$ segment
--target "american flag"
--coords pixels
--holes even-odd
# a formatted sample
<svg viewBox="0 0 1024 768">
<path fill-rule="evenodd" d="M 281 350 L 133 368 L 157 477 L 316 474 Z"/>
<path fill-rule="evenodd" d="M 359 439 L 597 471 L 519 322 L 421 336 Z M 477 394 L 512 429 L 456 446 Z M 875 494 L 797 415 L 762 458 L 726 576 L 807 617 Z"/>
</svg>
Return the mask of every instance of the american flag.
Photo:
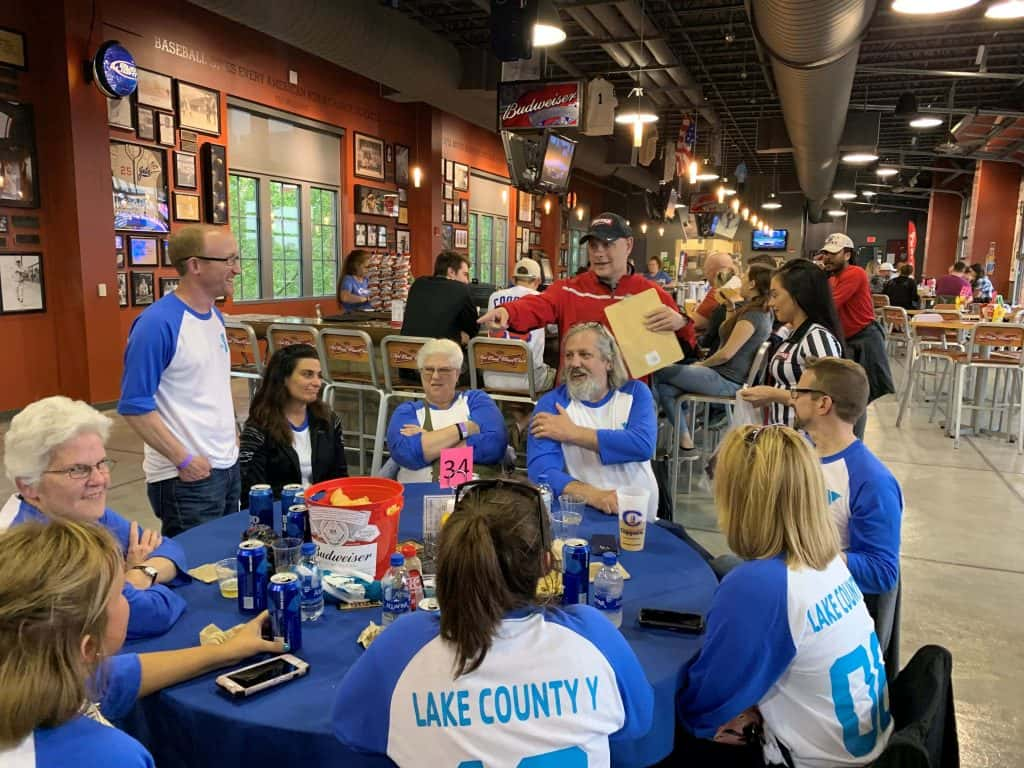
<svg viewBox="0 0 1024 768">
<path fill-rule="evenodd" d="M 686 177 L 689 165 L 692 159 L 696 138 L 696 122 L 689 117 L 684 117 L 680 127 L 676 145 L 676 155 L 675 159 L 676 175 L 681 178 Z"/>
</svg>

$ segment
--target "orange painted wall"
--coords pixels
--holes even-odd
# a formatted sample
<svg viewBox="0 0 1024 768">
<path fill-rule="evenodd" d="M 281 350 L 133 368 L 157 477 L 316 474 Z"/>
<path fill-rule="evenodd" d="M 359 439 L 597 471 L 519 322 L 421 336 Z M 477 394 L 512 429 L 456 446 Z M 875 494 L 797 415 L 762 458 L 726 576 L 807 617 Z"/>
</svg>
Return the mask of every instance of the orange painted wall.
<svg viewBox="0 0 1024 768">
<path fill-rule="evenodd" d="M 921 275 L 935 277 L 945 274 L 956 259 L 958 251 L 960 219 L 962 199 L 955 195 L 933 191 L 930 198 L 924 249 L 924 258 L 920 270 Z"/>
<path fill-rule="evenodd" d="M 971 262 L 984 264 L 990 243 L 995 243 L 996 263 L 995 271 L 991 278 L 997 293 L 1009 294 L 1009 272 L 1014 246 L 1013 238 L 1018 207 L 1018 198 L 1021 180 L 1021 167 L 1015 164 L 980 160 L 976 171 L 974 193 L 972 199 L 972 214 L 973 228 L 967 251 Z"/>
</svg>

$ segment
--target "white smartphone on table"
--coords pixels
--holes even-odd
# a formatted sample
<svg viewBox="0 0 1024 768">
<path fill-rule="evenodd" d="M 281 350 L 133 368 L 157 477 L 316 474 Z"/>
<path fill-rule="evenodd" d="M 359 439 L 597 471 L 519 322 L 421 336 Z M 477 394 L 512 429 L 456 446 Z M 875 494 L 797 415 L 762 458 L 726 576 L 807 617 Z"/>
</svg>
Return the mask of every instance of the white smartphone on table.
<svg viewBox="0 0 1024 768">
<path fill-rule="evenodd" d="M 246 697 L 306 674 L 310 664 L 290 654 L 284 654 L 221 675 L 216 678 L 216 683 L 234 697 Z"/>
</svg>

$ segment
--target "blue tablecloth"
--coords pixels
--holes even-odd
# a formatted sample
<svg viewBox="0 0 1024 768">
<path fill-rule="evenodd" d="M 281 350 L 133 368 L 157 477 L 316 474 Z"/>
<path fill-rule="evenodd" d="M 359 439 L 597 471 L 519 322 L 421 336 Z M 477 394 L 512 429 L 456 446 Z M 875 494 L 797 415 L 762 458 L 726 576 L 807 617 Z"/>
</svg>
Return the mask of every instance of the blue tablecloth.
<svg viewBox="0 0 1024 768">
<path fill-rule="evenodd" d="M 362 652 L 355 639 L 370 620 L 380 622 L 380 609 L 342 612 L 329 603 L 320 622 L 303 624 L 303 649 L 297 654 L 311 665 L 308 675 L 246 700 L 235 701 L 222 694 L 214 682 L 215 672 L 172 687 L 142 701 L 133 716 L 120 725 L 146 743 L 160 767 L 258 768 L 391 765 L 390 761 L 350 752 L 332 737 L 330 717 L 340 680 Z M 689 545 L 659 526 L 649 526 L 644 552 L 623 554 L 621 561 L 632 577 L 625 585 L 622 633 L 635 651 L 655 691 L 654 726 L 644 738 L 614 747 L 613 766 L 647 766 L 663 758 L 671 751 L 675 727 L 674 702 L 684 664 L 698 651 L 702 638 L 637 627 L 637 612 L 647 606 L 706 614 L 717 582 L 709 566 Z M 179 648 L 197 644 L 199 631 L 211 622 L 226 629 L 244 620 L 234 601 L 221 598 L 217 584 L 195 582 L 178 590 L 188 602 L 188 610 L 165 636 L 126 644 L 125 651 L 142 652 Z M 198 565 L 234 555 L 248 513 L 238 513 L 190 530 L 175 539 L 184 547 L 191 564 Z M 399 539 L 419 538 L 422 526 L 422 496 L 440 492 L 435 484 L 407 484 Z M 594 533 L 617 533 L 617 520 L 587 508 L 580 533 L 585 538 Z"/>
</svg>

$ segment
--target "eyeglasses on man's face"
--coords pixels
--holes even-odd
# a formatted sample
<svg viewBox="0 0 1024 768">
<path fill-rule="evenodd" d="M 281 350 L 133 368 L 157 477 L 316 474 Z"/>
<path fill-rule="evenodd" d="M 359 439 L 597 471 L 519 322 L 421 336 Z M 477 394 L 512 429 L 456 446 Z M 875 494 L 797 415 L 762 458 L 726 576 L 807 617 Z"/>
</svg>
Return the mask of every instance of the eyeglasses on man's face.
<svg viewBox="0 0 1024 768">
<path fill-rule="evenodd" d="M 102 475 L 109 475 L 116 464 L 114 460 L 105 457 L 94 465 L 86 464 L 74 464 L 61 469 L 51 470 L 44 471 L 44 474 L 63 474 L 72 480 L 86 480 L 91 477 L 93 470 L 97 471 Z"/>
<path fill-rule="evenodd" d="M 818 389 L 797 387 L 791 387 L 789 390 L 791 400 L 797 400 L 801 394 L 815 394 L 821 396 L 832 396 L 826 392 Z"/>
<path fill-rule="evenodd" d="M 199 256 L 193 257 L 203 261 L 224 263 L 227 267 L 233 267 L 237 265 L 239 261 L 239 257 L 236 253 L 232 255 L 224 258 L 203 256 Z"/>
</svg>

